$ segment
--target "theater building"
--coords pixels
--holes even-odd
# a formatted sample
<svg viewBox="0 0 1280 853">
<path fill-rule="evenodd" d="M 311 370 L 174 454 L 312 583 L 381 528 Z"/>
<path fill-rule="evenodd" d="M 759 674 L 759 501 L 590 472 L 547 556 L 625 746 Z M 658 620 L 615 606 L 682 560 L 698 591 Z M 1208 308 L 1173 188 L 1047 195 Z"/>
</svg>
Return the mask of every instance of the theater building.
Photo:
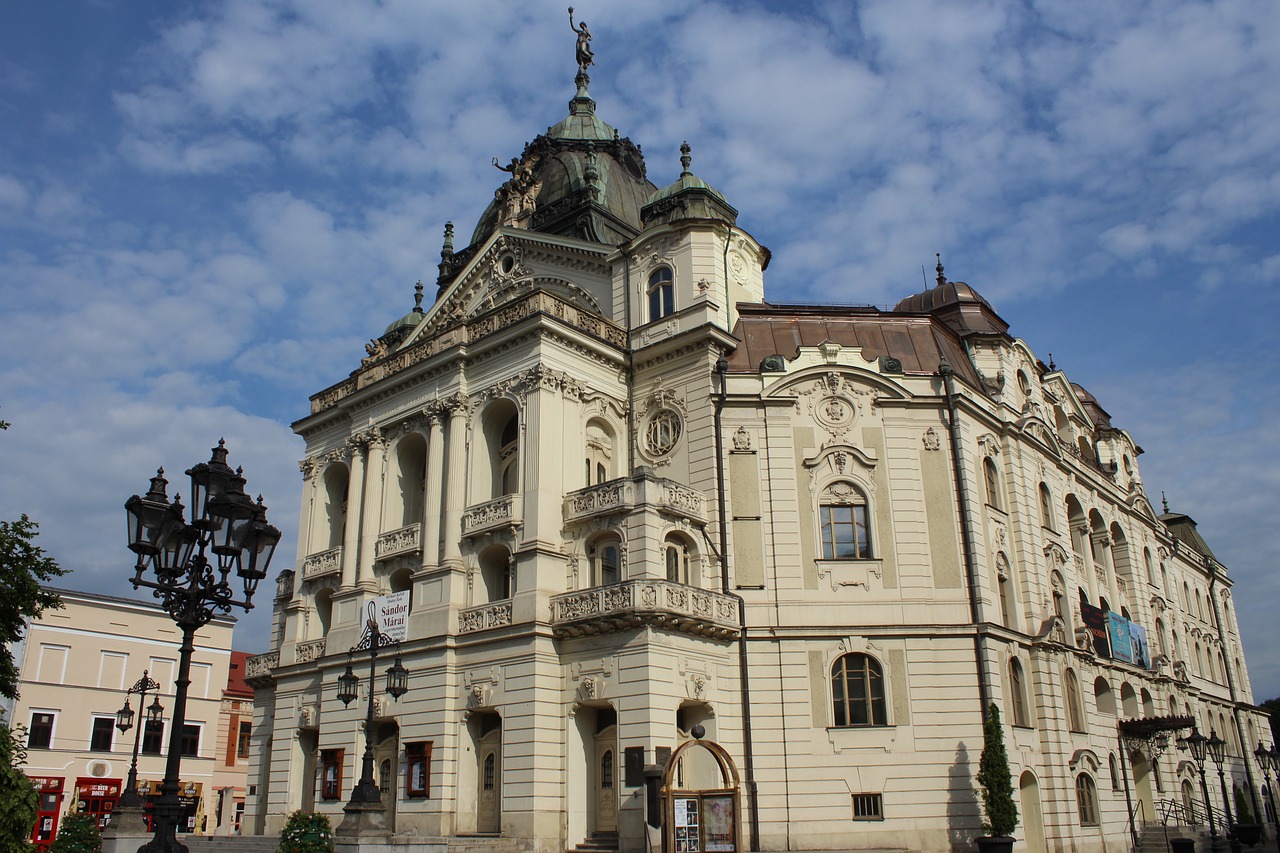
<svg viewBox="0 0 1280 853">
<path fill-rule="evenodd" d="M 641 765 L 659 763 L 701 726 L 741 773 L 738 849 L 967 849 L 982 822 L 974 788 L 986 704 L 1002 709 L 1025 850 L 1101 851 L 1130 843 L 1129 813 L 1153 817 L 1161 800 L 1201 799 L 1186 753 L 1120 747 L 1119 720 L 1188 716 L 1228 740 L 1227 782 L 1257 800 L 1262 782 L 1248 749 L 1267 728 L 1252 699 L 1233 602 L 1234 583 L 1187 516 L 1153 508 L 1143 487 L 1137 444 L 1091 394 L 1021 341 L 974 287 L 949 279 L 939 260 L 935 284 L 888 309 L 780 304 L 765 298 L 769 257 L 728 199 L 694 173 L 688 147 L 659 159 L 652 182 L 639 148 L 598 116 L 583 65 L 567 116 L 534 139 L 505 171 L 493 201 L 467 240 L 447 226 L 435 290 L 373 340 L 350 376 L 316 394 L 295 429 L 306 441 L 297 568 L 278 577 L 273 649 L 247 662 L 256 695 L 246 831 L 277 832 L 294 808 L 321 810 L 338 822 L 361 769 L 365 696 L 345 707 L 335 692 L 372 602 L 405 593 L 409 615 L 399 653 L 411 676 L 405 696 L 375 695 L 375 767 L 390 824 L 401 837 L 495 836 L 540 853 L 591 843 L 633 852 L 644 849 Z M 705 770 L 691 765 L 679 785 L 696 786 Z"/>
</svg>

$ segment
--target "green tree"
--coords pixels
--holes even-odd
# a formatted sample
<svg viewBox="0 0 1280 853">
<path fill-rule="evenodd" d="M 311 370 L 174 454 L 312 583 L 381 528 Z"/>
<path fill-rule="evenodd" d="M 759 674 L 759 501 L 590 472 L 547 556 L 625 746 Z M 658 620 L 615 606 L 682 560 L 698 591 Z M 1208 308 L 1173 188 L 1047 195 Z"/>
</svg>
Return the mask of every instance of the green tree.
<svg viewBox="0 0 1280 853">
<path fill-rule="evenodd" d="M 100 853 L 102 849 L 102 842 L 96 816 L 88 813 L 72 813 L 66 815 L 60 823 L 56 837 L 50 849 L 50 853 Z"/>
<path fill-rule="evenodd" d="M 12 730 L 5 722 L 0 711 L 0 853 L 26 853 L 35 849 L 29 841 L 37 814 L 38 796 L 30 781 L 21 769 L 26 764 L 26 730 L 22 725 Z"/>
<path fill-rule="evenodd" d="M 1276 697 L 1265 701 L 1261 703 L 1261 707 L 1270 714 L 1270 724 L 1272 736 L 1272 744 L 1276 744 L 1280 744 L 1280 697 Z M 1265 744 L 1269 747 L 1271 744 Z M 1257 748 L 1255 744 L 1253 748 Z"/>
<path fill-rule="evenodd" d="M 980 759 L 977 780 L 980 785 L 985 815 L 984 829 L 994 836 L 1009 836 L 1017 826 L 1018 818 L 1017 807 L 1013 797 L 1012 775 L 1004 742 L 999 710 L 993 702 L 989 707 L 984 726 L 984 744 Z"/>
<path fill-rule="evenodd" d="M 38 534 L 38 525 L 23 514 L 18 521 L 0 521 L 0 588 L 6 591 L 0 599 L 0 695 L 12 699 L 18 697 L 18 672 L 11 648 L 22 639 L 26 620 L 37 618 L 44 610 L 62 607 L 58 593 L 42 588 L 42 584 L 62 575 L 66 572 L 33 541 Z"/>
</svg>

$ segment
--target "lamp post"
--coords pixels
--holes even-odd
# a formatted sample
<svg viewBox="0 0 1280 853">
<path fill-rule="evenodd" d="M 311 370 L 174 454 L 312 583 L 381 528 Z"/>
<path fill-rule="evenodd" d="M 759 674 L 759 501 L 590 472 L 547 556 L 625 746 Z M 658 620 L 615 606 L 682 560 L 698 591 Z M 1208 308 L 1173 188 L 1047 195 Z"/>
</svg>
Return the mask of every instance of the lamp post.
<svg viewBox="0 0 1280 853">
<path fill-rule="evenodd" d="M 1215 822 L 1209 799 L 1205 774 L 1204 766 L 1209 738 L 1202 735 L 1193 727 L 1191 735 L 1180 739 L 1180 746 L 1190 750 L 1199 775 L 1202 792 L 1208 818 L 1211 837 L 1211 846 L 1216 850 L 1219 845 Z"/>
<path fill-rule="evenodd" d="M 359 678 L 353 671 L 353 657 L 355 652 L 367 649 L 369 653 L 369 684 L 365 728 L 365 747 L 363 755 L 361 778 L 353 789 L 350 800 L 344 808 L 347 815 L 336 830 L 339 835 L 359 835 L 371 832 L 385 831 L 385 808 L 373 773 L 374 701 L 377 659 L 379 650 L 400 644 L 382 633 L 375 618 L 371 615 L 359 643 L 350 649 L 346 671 L 339 677 L 337 697 L 347 706 L 358 697 Z M 396 699 L 406 693 L 408 673 L 397 652 L 393 665 L 386 670 L 386 692 Z"/>
<path fill-rule="evenodd" d="M 1275 782 L 1271 779 L 1273 772 L 1280 777 L 1280 752 L 1275 745 L 1269 750 L 1260 741 L 1254 753 L 1267 783 L 1267 793 L 1271 808 L 1273 825 L 1276 831 L 1277 850 L 1280 850 L 1280 814 L 1277 813 L 1273 790 Z"/>
<path fill-rule="evenodd" d="M 129 696 L 139 693 L 139 708 L 145 710 L 147 723 L 162 721 L 164 709 L 156 695 L 152 705 L 144 708 L 147 691 L 158 691 L 161 685 L 150 677 L 145 669 L 141 678 L 126 691 L 126 703 L 116 714 L 116 726 L 122 734 L 132 728 L 135 714 L 130 705 Z M 141 733 L 144 727 L 143 721 L 139 721 L 132 752 L 132 759 L 127 783 L 117 804 L 117 812 L 126 809 L 138 810 L 141 806 L 143 801 L 137 791 L 137 767 Z"/>
<path fill-rule="evenodd" d="M 1235 818 L 1231 813 L 1231 800 L 1226 797 L 1226 775 L 1222 768 L 1222 761 L 1226 756 L 1226 742 L 1217 736 L 1217 732 L 1210 729 L 1208 733 L 1208 755 L 1217 766 L 1217 785 L 1222 791 L 1222 809 L 1226 814 L 1226 834 L 1231 835 L 1231 826 L 1235 826 Z"/>
<path fill-rule="evenodd" d="M 227 465 L 225 444 L 221 439 L 207 463 L 200 463 L 186 471 L 192 485 L 192 520 L 188 523 L 178 496 L 169 503 L 163 469 L 158 470 L 145 497 L 133 496 L 125 503 L 129 524 L 129 547 L 137 556 L 132 587 L 151 589 L 163 608 L 182 631 L 172 719 L 161 795 L 154 808 L 154 834 L 151 841 L 139 848 L 139 853 L 187 853 L 187 848 L 176 837 L 182 807 L 178 796 L 183 735 L 195 633 L 219 612 L 228 613 L 234 605 L 248 612 L 258 584 L 265 577 L 282 532 L 268 524 L 261 496 L 256 504 L 244 493 L 245 478 Z M 233 571 L 243 585 L 243 599 L 237 599 L 231 584 Z"/>
</svg>

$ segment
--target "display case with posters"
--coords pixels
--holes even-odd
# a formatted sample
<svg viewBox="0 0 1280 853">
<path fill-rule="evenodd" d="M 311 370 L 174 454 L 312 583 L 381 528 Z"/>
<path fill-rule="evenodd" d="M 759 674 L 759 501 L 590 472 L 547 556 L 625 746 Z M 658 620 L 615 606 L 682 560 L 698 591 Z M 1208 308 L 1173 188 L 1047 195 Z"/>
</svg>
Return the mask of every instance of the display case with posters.
<svg viewBox="0 0 1280 853">
<path fill-rule="evenodd" d="M 56 836 L 64 791 L 64 777 L 52 777 L 30 776 L 29 778 L 39 797 L 36 820 L 32 833 L 31 840 L 40 851 L 47 851 Z"/>
<path fill-rule="evenodd" d="M 736 853 L 740 850 L 739 835 L 739 778 L 736 768 L 727 752 L 714 742 L 697 739 L 685 743 L 673 752 L 665 767 L 661 793 L 664 834 L 664 849 L 669 853 Z M 719 786 L 699 789 L 674 788 L 672 783 L 677 778 L 680 763 L 688 749 L 704 749 L 710 753 L 719 771 Z"/>
</svg>

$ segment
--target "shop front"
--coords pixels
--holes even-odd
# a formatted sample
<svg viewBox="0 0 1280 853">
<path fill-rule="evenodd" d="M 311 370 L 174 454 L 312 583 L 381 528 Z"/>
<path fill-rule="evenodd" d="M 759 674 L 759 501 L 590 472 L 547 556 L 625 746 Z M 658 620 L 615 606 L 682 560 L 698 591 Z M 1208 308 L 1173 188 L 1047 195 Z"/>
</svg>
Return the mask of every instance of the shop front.
<svg viewBox="0 0 1280 853">
<path fill-rule="evenodd" d="M 40 851 L 47 851 L 57 833 L 64 792 L 64 777 L 52 777 L 30 776 L 29 778 L 39 797 L 36 822 L 33 828 L 31 840 Z"/>
<path fill-rule="evenodd" d="M 76 781 L 76 811 L 81 814 L 93 815 L 96 819 L 100 830 L 108 826 L 122 790 L 122 780 L 117 778 L 78 777 Z"/>
<path fill-rule="evenodd" d="M 188 833 L 203 832 L 202 822 L 204 818 L 203 801 L 203 783 L 180 781 L 178 794 L 181 807 L 181 819 L 177 828 L 178 833 Z M 158 781 L 151 781 L 139 784 L 139 791 L 143 800 L 144 814 L 148 832 L 153 831 L 153 806 L 160 799 L 162 782 Z"/>
</svg>

